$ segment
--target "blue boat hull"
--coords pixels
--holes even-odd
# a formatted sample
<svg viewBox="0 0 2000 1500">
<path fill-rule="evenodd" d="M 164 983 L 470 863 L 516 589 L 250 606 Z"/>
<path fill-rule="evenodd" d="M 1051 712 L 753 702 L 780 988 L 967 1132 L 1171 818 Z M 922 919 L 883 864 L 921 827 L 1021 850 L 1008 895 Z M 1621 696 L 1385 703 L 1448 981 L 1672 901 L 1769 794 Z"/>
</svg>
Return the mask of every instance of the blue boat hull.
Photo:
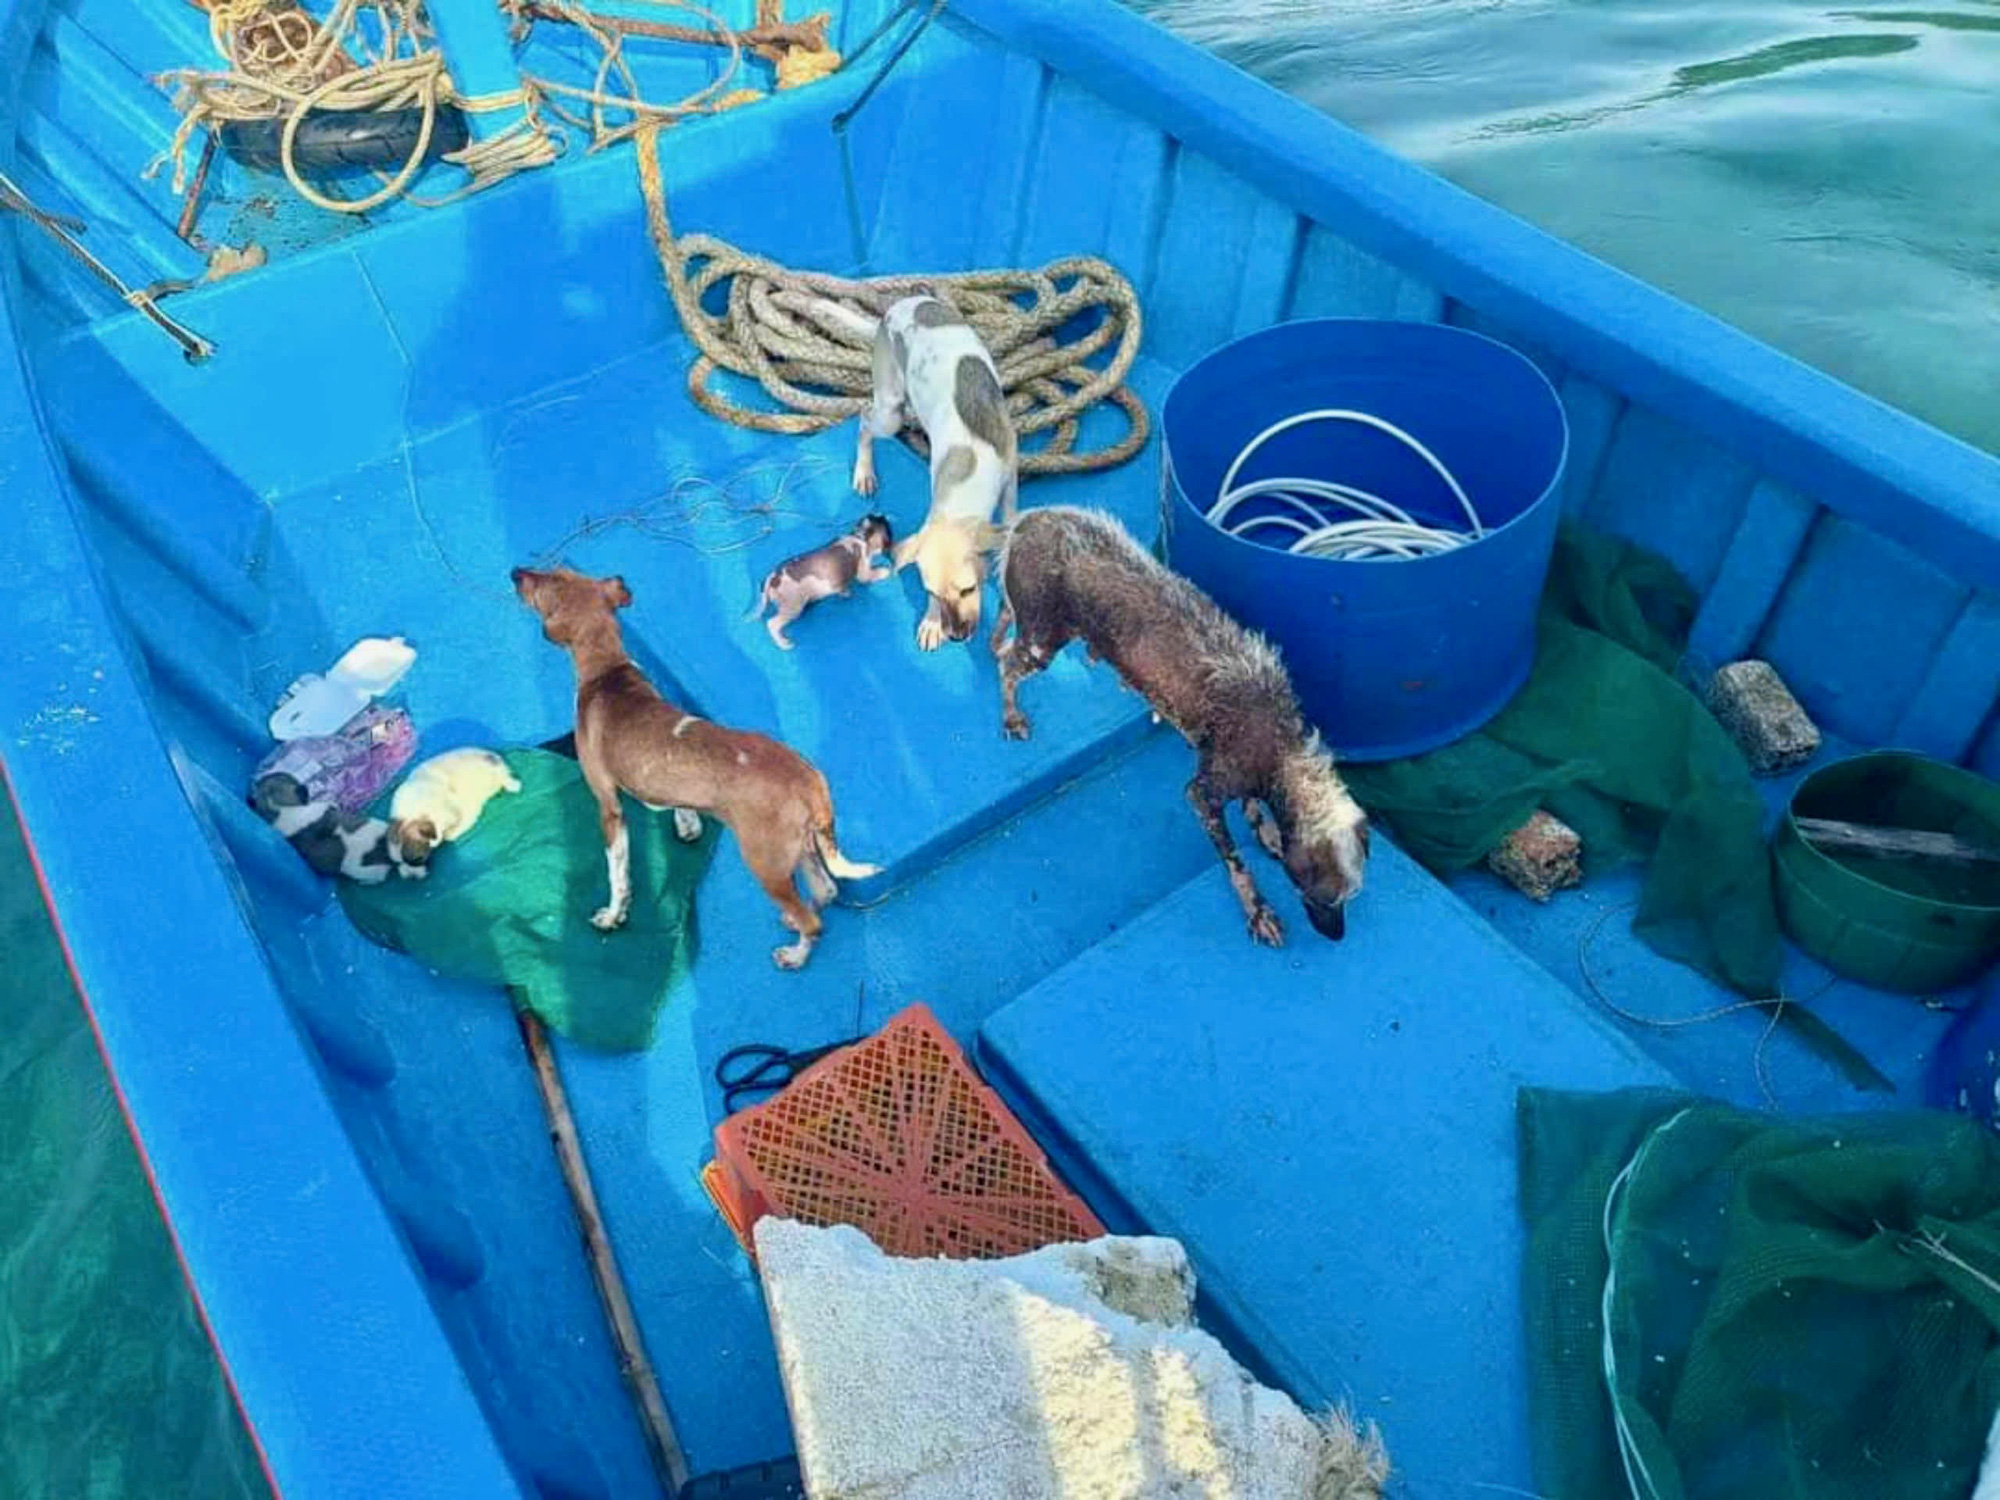
<svg viewBox="0 0 2000 1500">
<path fill-rule="evenodd" d="M 661 287 L 626 146 L 527 175 L 445 210 L 405 210 L 169 304 L 220 350 L 198 369 L 137 315 L 103 305 L 15 218 L 0 310 L 19 358 L 0 370 L 0 442 L 15 519 L 0 535 L 9 670 L 0 676 L 0 755 L 117 1086 L 212 1334 L 277 1486 L 291 1496 L 634 1495 L 651 1482 L 505 1001 L 365 944 L 241 798 L 275 695 L 363 634 L 405 633 L 421 654 L 403 692 L 431 752 L 455 743 L 540 743 L 569 726 L 571 669 L 507 593 L 506 571 L 596 519 L 658 502 L 680 475 L 799 469 L 790 527 L 728 551 L 605 529 L 571 545 L 576 565 L 622 572 L 637 595 L 629 631 L 648 670 L 703 714 L 783 736 L 827 771 L 850 855 L 886 865 L 800 976 L 773 970 L 771 910 L 726 850 L 700 893 L 701 959 L 641 1057 L 564 1052 L 561 1063 L 653 1359 L 698 1472 L 782 1455 L 790 1441 L 755 1282 L 695 1182 L 719 1106 L 708 1070 L 731 1045 L 830 1041 L 922 999 L 980 1054 L 1109 1220 L 1185 1236 L 1218 1320 L 1243 1354 L 1309 1400 L 1366 1397 L 1419 1496 L 1469 1481 L 1525 1488 L 1510 1113 L 1514 1085 L 1682 1081 L 1754 1099 L 1749 1029 L 1635 1037 L 1592 1011 L 1577 945 L 1597 906 L 1528 910 L 1475 878 L 1448 890 L 1391 850 L 1345 945 L 1316 944 L 1294 908 L 1283 955 L 1254 955 L 1181 793 L 1190 757 L 1100 670 L 1068 658 L 1030 688 L 1037 738 L 1006 743 L 984 653 L 915 653 L 912 582 L 807 617 L 782 660 L 740 615 L 763 568 L 848 514 L 849 432 L 782 440 L 714 423 L 685 398 L 688 348 Z M 1565 512 L 1664 552 L 1701 592 L 1693 647 L 1708 660 L 1768 656 L 1839 744 L 1905 746 L 2000 775 L 2000 463 L 1774 353 L 1469 197 L 1102 0 L 958 0 L 858 116 L 851 135 L 862 235 L 851 232 L 831 118 L 866 84 L 866 69 L 668 132 L 662 154 L 675 219 L 803 269 L 942 270 L 1104 254 L 1132 276 L 1148 312 L 1136 387 L 1156 406 L 1178 371 L 1220 341 L 1286 318 L 1354 316 L 1442 320 L 1486 332 L 1530 354 L 1562 395 L 1571 429 Z M 138 75 L 187 29 L 178 4 L 0 3 L 9 97 L 0 142 L 149 265 L 174 262 L 173 201 L 123 187 L 130 159 L 167 129 Z M 1848 986 L 1822 1002 L 1908 1094 L 1938 1021 Z M 1158 517 L 1158 453 L 1118 471 L 1029 483 L 1023 501 L 1104 504 L 1149 537 Z M 1602 950 L 1665 1009 L 1715 1004 L 1706 982 L 1654 959 L 1616 924 Z M 1305 1163 L 1259 1169 L 1277 1131 L 1337 1130 L 1358 1207 Z M 1791 1107 L 1853 1106 L 1840 1083 L 1779 1048 Z M 889 454 L 883 496 L 906 526 L 923 511 L 921 467 Z M 1297 1245 L 1353 1245 L 1353 1213 L 1379 1233 L 1336 1265 L 1300 1273 Z M 1385 1204 L 1414 1149 L 1438 1152 L 1435 1180 Z M 882 13 L 864 4 L 842 19 L 850 41 Z"/>
</svg>

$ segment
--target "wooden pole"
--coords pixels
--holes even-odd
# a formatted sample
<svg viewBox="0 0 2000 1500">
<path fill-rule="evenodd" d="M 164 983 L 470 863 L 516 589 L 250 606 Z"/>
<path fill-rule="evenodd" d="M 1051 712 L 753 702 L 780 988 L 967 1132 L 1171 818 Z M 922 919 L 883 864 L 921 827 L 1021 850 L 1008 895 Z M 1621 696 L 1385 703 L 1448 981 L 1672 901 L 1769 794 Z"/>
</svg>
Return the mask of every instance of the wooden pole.
<svg viewBox="0 0 2000 1500">
<path fill-rule="evenodd" d="M 198 249 L 206 248 L 194 237 L 206 183 L 218 145 L 219 135 L 211 129 L 207 134 L 197 169 L 188 190 L 177 226 L 178 237 Z"/>
<path fill-rule="evenodd" d="M 1932 831 L 1859 825 L 1843 821 L 1801 817 L 1795 820 L 1800 834 L 1811 844 L 1823 850 L 1869 854 L 1883 858 L 1922 859 L 1958 864 L 2000 863 L 2000 851 L 1963 841 L 1950 834 Z"/>
<path fill-rule="evenodd" d="M 533 1067 L 561 1170 L 570 1194 L 595 1284 L 614 1338 L 620 1366 L 643 1425 L 656 1467 L 668 1496 L 678 1496 L 690 1477 L 687 1461 L 673 1428 L 604 1227 L 567 1098 L 542 1023 L 527 1009 L 517 1011 L 518 1024 Z"/>
<path fill-rule="evenodd" d="M 815 51 L 827 49 L 829 16 L 822 13 L 791 23 L 760 9 L 758 24 L 735 33 L 741 45 L 767 58 L 790 46 Z M 696 44 L 728 45 L 728 33 L 716 30 L 585 11 L 593 27 L 629 36 Z M 519 13 L 530 20 L 574 24 L 575 17 L 557 5 L 526 0 L 518 6 Z"/>
</svg>

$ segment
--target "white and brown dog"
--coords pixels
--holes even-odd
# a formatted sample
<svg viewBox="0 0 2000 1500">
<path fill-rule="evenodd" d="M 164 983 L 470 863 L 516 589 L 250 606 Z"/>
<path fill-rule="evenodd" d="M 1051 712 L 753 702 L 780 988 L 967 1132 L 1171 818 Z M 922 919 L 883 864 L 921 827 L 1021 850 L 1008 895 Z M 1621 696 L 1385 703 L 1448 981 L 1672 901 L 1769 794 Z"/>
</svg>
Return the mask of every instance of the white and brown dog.
<svg viewBox="0 0 2000 1500">
<path fill-rule="evenodd" d="M 861 418 L 852 486 L 865 497 L 877 490 L 873 442 L 894 436 L 912 419 L 924 430 L 930 447 L 931 504 L 923 526 L 894 547 L 893 560 L 898 571 L 915 563 L 931 601 L 916 633 L 920 649 L 931 652 L 946 640 L 966 641 L 978 626 L 988 555 L 998 544 L 1003 531 L 993 524 L 996 509 L 1010 525 L 1017 509 L 1018 442 L 995 363 L 977 333 L 956 310 L 935 296 L 913 296 L 894 302 L 876 322 L 821 299 L 817 305 L 828 319 L 872 335 L 872 404 Z"/>
<path fill-rule="evenodd" d="M 389 817 L 389 836 L 400 861 L 423 871 L 438 845 L 458 839 L 474 826 L 489 799 L 503 792 L 520 792 L 521 785 L 502 756 L 489 749 L 467 747 L 433 756 L 412 770 L 392 795 Z"/>
<path fill-rule="evenodd" d="M 821 547 L 789 558 L 766 576 L 746 621 L 759 619 L 769 607 L 776 611 L 765 623 L 773 643 L 783 650 L 793 650 L 793 643 L 785 634 L 785 629 L 814 603 L 832 596 L 847 596 L 855 582 L 869 585 L 889 576 L 891 569 L 874 567 L 871 559 L 890 548 L 894 538 L 887 518 L 871 513 L 846 533 Z"/>
</svg>

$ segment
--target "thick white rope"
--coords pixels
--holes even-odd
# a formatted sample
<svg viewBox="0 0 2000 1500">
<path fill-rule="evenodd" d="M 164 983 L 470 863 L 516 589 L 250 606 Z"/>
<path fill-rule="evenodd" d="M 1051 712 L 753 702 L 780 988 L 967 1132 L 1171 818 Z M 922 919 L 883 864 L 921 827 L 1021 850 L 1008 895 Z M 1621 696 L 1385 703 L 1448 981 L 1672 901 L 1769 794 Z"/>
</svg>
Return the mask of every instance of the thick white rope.
<svg viewBox="0 0 2000 1500">
<path fill-rule="evenodd" d="M 1294 554 L 1342 560 L 1409 559 L 1449 551 L 1485 536 L 1485 525 L 1459 481 L 1426 445 L 1398 426 L 1372 414 L 1349 409 L 1323 408 L 1302 412 L 1273 423 L 1244 445 L 1226 472 L 1206 516 L 1217 528 L 1246 539 L 1258 529 L 1273 529 L 1293 538 L 1283 549 Z M 1470 529 L 1462 532 L 1420 523 L 1402 508 L 1354 486 L 1318 478 L 1278 477 L 1237 484 L 1237 477 L 1251 457 L 1270 439 L 1303 424 L 1340 420 L 1368 426 L 1392 436 L 1420 457 L 1448 486 L 1466 517 Z M 1259 499 L 1284 504 L 1293 514 L 1266 512 L 1240 520 L 1231 519 L 1246 502 Z M 1329 516 L 1343 510 L 1353 518 L 1341 520 Z"/>
</svg>

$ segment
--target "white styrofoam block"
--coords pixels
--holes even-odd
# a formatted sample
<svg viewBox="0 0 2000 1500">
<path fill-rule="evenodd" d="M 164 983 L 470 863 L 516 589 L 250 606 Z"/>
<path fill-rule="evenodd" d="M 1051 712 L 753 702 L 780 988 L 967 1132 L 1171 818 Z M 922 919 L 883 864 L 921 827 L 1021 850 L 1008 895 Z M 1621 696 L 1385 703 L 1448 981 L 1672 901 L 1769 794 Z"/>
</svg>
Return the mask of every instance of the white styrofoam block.
<svg viewBox="0 0 2000 1500">
<path fill-rule="evenodd" d="M 999 1261 L 891 1259 L 851 1226 L 818 1228 L 767 1215 L 756 1226 L 757 1251 L 807 1490 L 814 1500 L 991 1500 L 1053 1495 L 1155 1500 L 1192 1495 L 1239 1500 L 1369 1500 L 1387 1470 L 1378 1448 L 1339 1421 L 1315 1422 L 1282 1393 L 1258 1385 L 1191 1318 L 1194 1279 L 1181 1246 L 1170 1239 L 1109 1237 Z"/>
</svg>

